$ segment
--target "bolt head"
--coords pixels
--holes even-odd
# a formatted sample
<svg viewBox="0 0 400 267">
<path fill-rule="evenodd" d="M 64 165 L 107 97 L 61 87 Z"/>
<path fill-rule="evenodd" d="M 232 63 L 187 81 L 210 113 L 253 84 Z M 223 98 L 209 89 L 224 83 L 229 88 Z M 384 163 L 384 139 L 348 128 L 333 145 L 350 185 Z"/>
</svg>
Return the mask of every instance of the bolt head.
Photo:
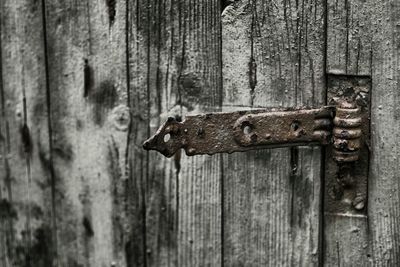
<svg viewBox="0 0 400 267">
<path fill-rule="evenodd" d="M 357 210 L 361 210 L 364 209 L 365 205 L 365 201 L 364 197 L 360 196 L 356 196 L 358 197 L 355 197 L 352 203 L 353 207 Z"/>
</svg>

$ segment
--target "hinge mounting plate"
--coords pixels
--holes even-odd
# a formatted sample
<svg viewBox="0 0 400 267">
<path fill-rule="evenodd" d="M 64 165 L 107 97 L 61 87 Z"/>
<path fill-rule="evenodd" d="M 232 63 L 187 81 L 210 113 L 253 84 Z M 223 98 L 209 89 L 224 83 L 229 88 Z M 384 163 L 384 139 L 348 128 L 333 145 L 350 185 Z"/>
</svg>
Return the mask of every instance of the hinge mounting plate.
<svg viewBox="0 0 400 267">
<path fill-rule="evenodd" d="M 371 80 L 369 76 L 332 75 L 328 75 L 327 80 L 327 100 L 329 105 L 336 105 L 340 100 L 345 98 L 352 99 L 360 110 L 359 117 L 359 122 L 352 120 L 357 126 L 349 129 L 348 134 L 356 135 L 358 131 L 361 133 L 358 139 L 360 146 L 357 155 L 357 160 L 350 161 L 346 163 L 334 161 L 335 157 L 341 157 L 341 155 L 336 155 L 335 145 L 340 143 L 340 138 L 336 139 L 334 146 L 327 146 L 325 156 L 325 192 L 324 196 L 325 202 L 325 214 L 350 214 L 367 215 L 367 189 L 369 166 L 370 121 L 370 94 Z M 335 115 L 338 117 L 338 110 Z M 346 117 L 342 115 L 339 117 Z"/>
</svg>

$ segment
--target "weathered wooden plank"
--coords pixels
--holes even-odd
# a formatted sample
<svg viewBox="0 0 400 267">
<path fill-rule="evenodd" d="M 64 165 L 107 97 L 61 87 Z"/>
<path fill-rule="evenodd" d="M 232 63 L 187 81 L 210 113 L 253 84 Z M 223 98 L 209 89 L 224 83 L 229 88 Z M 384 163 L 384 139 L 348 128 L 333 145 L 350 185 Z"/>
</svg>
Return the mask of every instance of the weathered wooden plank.
<svg viewBox="0 0 400 267">
<path fill-rule="evenodd" d="M 53 246 L 55 239 L 53 215 L 51 177 L 47 163 L 43 159 L 48 157 L 49 151 L 48 111 L 46 101 L 46 74 L 44 61 L 42 11 L 41 2 L 23 1 L 6 1 L 0 2 L 0 56 L 1 71 L 0 76 L 0 103 L 1 108 L 0 123 L 0 217 L 1 231 L 0 250 L 0 266 L 51 266 L 55 261 L 55 250 Z"/>
<path fill-rule="evenodd" d="M 229 266 L 234 265 L 256 265 L 271 266 L 300 265 L 305 266 L 318 265 L 320 253 L 319 231 L 320 225 L 320 165 L 321 153 L 319 148 L 295 148 L 291 149 L 280 149 L 243 153 L 224 156 L 223 166 L 224 222 L 224 263 Z M 319 105 L 324 102 L 324 32 L 325 10 L 323 1 L 314 1 L 236 1 L 226 8 L 222 16 L 223 70 L 223 80 L 226 91 L 223 105 L 238 108 L 249 107 Z"/>
<path fill-rule="evenodd" d="M 54 195 L 53 204 L 55 208 L 57 238 L 58 262 L 60 266 L 99 266 L 126 265 L 124 250 L 126 240 L 131 230 L 127 227 L 129 220 L 125 214 L 131 212 L 125 207 L 132 203 L 128 197 L 131 193 L 125 185 L 126 181 L 125 159 L 129 122 L 129 110 L 127 106 L 126 58 L 125 29 L 126 23 L 125 14 L 126 8 L 125 1 L 44 1 L 49 98 L 51 137 L 51 166 L 54 170 Z"/>
<path fill-rule="evenodd" d="M 371 1 L 345 0 L 341 1 L 327 1 L 328 16 L 327 29 L 327 62 L 326 71 L 329 73 L 353 75 L 371 75 L 371 26 L 372 22 L 370 17 L 372 12 Z M 370 254 L 368 221 L 368 217 L 361 214 L 346 214 L 329 212 L 324 215 L 324 264 L 328 266 L 336 266 L 351 265 L 355 263 L 362 265 L 368 265 L 370 260 Z M 332 197 L 332 188 L 325 186 L 325 198 Z M 332 207 L 325 206 L 325 210 L 331 209 Z"/>
<path fill-rule="evenodd" d="M 224 213 L 226 222 L 224 228 L 224 260 L 226 265 L 230 266 L 235 265 L 264 266 L 289 265 L 293 262 L 300 266 L 307 265 L 306 263 L 317 265 L 318 261 L 318 239 L 319 229 L 314 225 L 319 219 L 319 206 L 320 184 L 312 181 L 319 180 L 320 172 L 319 149 L 315 148 L 300 149 L 298 168 L 301 170 L 299 176 L 291 176 L 290 159 L 284 156 L 288 152 L 282 149 L 267 151 L 258 151 L 254 153 L 246 153 L 245 157 L 227 157 L 224 162 L 224 166 L 229 166 L 230 170 L 224 172 L 225 181 L 224 188 L 229 189 L 224 192 L 225 208 Z M 264 164 L 269 163 L 269 168 L 260 173 L 257 169 Z M 274 166 L 285 166 L 280 168 Z"/>
<path fill-rule="evenodd" d="M 221 211 L 219 157 L 203 157 L 189 158 L 178 153 L 173 159 L 169 160 L 153 152 L 145 152 L 141 145 L 158 127 L 169 116 L 182 117 L 189 112 L 198 112 L 215 110 L 221 100 L 220 45 L 219 2 L 207 0 L 194 2 L 174 1 L 138 1 L 129 4 L 129 51 L 130 103 L 134 121 L 131 132 L 132 148 L 130 158 L 133 179 L 142 184 L 140 193 L 142 197 L 142 215 L 134 218 L 132 223 L 140 227 L 142 220 L 145 224 L 143 229 L 146 233 L 142 242 L 144 249 L 143 259 L 139 261 L 132 259 L 131 264 L 154 266 L 191 266 L 216 265 L 220 263 L 221 230 L 220 215 Z M 141 247 L 131 247 L 129 251 L 141 250 Z"/>
<path fill-rule="evenodd" d="M 327 31 L 327 71 L 331 73 L 342 74 L 365 75 L 371 75 L 371 36 L 370 32 L 371 22 L 370 14 L 372 8 L 370 1 L 352 0 L 337 0 L 335 1 L 327 1 L 328 22 Z"/>
<path fill-rule="evenodd" d="M 133 232 L 126 250 L 128 258 L 128 266 L 176 266 L 176 257 L 177 245 L 176 241 L 177 229 L 176 169 L 173 163 L 154 153 L 148 153 L 141 148 L 143 142 L 166 117 L 166 113 L 170 107 L 171 90 L 175 89 L 171 84 L 169 70 L 173 68 L 174 61 L 168 48 L 172 44 L 169 32 L 175 30 L 171 21 L 171 8 L 166 2 L 146 1 L 128 1 L 128 48 L 129 104 L 133 118 L 129 140 L 131 144 L 129 158 L 131 173 L 129 178 L 135 190 L 136 211 L 131 218 Z"/>
<path fill-rule="evenodd" d="M 363 14 L 363 16 L 353 16 L 354 24 L 346 27 L 343 21 L 338 25 L 333 22 L 328 28 L 340 28 L 344 29 L 349 32 L 358 32 L 360 47 L 356 54 L 370 55 L 370 57 L 365 56 L 358 64 L 351 62 L 339 64 L 328 71 L 339 69 L 343 74 L 347 72 L 351 74 L 356 73 L 357 65 L 361 66 L 365 69 L 362 73 L 371 75 L 372 79 L 371 138 L 372 138 L 370 172 L 368 191 L 368 220 L 363 220 L 353 225 L 364 231 L 368 231 L 368 236 L 362 235 L 363 241 L 358 242 L 353 246 L 346 244 L 345 239 L 352 235 L 343 236 L 337 229 L 338 236 L 344 245 L 341 257 L 347 258 L 347 262 L 354 262 L 354 255 L 366 262 L 371 262 L 377 266 L 383 265 L 395 266 L 399 264 L 399 241 L 398 232 L 399 196 L 398 191 L 399 185 L 397 171 L 399 154 L 398 149 L 398 117 L 399 109 L 397 104 L 398 100 L 399 82 L 399 26 L 400 22 L 399 11 L 399 4 L 395 1 L 382 2 L 368 1 L 340 1 L 342 7 L 340 12 Z M 337 62 L 337 55 L 345 54 L 346 46 L 338 48 L 333 48 L 332 52 L 328 54 L 328 61 Z M 368 251 L 365 245 L 366 240 L 370 246 Z M 348 58 L 355 53 L 350 50 Z M 328 35 L 328 44 L 331 39 Z M 354 223 L 349 222 L 350 227 Z M 350 14 L 345 16 L 351 18 Z M 364 246 L 364 250 L 359 248 Z"/>
<path fill-rule="evenodd" d="M 371 67 L 372 81 L 371 138 L 372 136 L 370 171 L 368 208 L 369 220 L 370 241 L 372 245 L 372 258 L 374 266 L 400 266 L 400 226 L 399 222 L 400 206 L 400 181 L 399 176 L 400 154 L 400 133 L 399 129 L 400 123 L 400 42 L 400 1 L 369 1 L 369 15 L 371 26 L 369 30 L 372 52 Z"/>
<path fill-rule="evenodd" d="M 369 256 L 368 230 L 366 226 L 368 223 L 368 217 L 359 215 L 358 216 L 343 214 L 325 214 L 324 218 L 325 222 L 324 249 L 325 247 L 324 260 L 324 266 L 352 266 L 356 265 L 369 266 Z"/>
<path fill-rule="evenodd" d="M 178 246 L 179 266 L 219 266 L 222 262 L 222 232 L 221 165 L 221 159 L 220 155 L 208 156 L 188 157 L 182 154 L 178 188 L 179 203 Z M 181 106 L 193 113 L 219 111 L 222 97 L 221 60 L 221 46 L 220 1 L 214 0 L 204 0 L 200 1 L 189 1 L 182 5 L 180 13 L 182 26 L 181 38 L 182 42 L 178 42 L 177 52 L 184 57 L 178 66 L 179 71 L 178 86 L 181 92 Z"/>
</svg>

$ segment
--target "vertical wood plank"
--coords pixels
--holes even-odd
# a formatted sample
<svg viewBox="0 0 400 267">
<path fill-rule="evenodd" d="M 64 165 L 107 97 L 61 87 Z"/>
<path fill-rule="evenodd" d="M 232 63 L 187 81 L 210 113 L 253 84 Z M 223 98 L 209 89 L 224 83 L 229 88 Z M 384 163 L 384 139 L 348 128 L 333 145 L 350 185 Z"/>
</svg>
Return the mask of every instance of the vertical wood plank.
<svg viewBox="0 0 400 267">
<path fill-rule="evenodd" d="M 173 24 L 173 14 L 174 10 L 170 3 L 163 1 L 129 1 L 128 6 L 128 51 L 129 105 L 132 111 L 132 121 L 129 139 L 131 146 L 129 153 L 129 161 L 131 172 L 129 178 L 135 193 L 133 197 L 136 201 L 131 218 L 132 235 L 126 248 L 128 266 L 175 266 L 177 259 L 177 245 L 176 241 L 177 231 L 176 168 L 171 161 L 155 153 L 149 153 L 143 150 L 142 144 L 167 117 L 167 113 L 170 107 L 171 90 L 175 89 L 171 84 L 169 73 L 173 71 L 174 58 L 168 47 L 173 47 L 172 35 L 176 29 Z"/>
<path fill-rule="evenodd" d="M 189 158 L 179 153 L 172 159 L 167 159 L 153 152 L 145 152 L 141 146 L 144 140 L 148 137 L 170 116 L 182 118 L 190 112 L 215 111 L 219 107 L 221 96 L 220 39 L 219 2 L 212 0 L 202 1 L 137 1 L 129 4 L 129 52 L 130 104 L 133 114 L 133 120 L 130 137 L 132 144 L 130 159 L 133 180 L 138 186 L 141 199 L 141 214 L 133 219 L 133 224 L 139 227 L 144 221 L 144 228 L 139 228 L 146 233 L 144 239 L 139 241 L 142 247 L 129 247 L 131 254 L 138 249 L 145 256 L 135 255 L 136 259 L 131 259 L 131 264 L 154 266 L 199 266 L 220 264 L 221 231 L 220 214 L 221 209 L 220 188 L 220 160 L 219 156 Z M 132 243 L 138 239 L 133 237 Z M 140 234 L 138 229 L 136 236 Z"/>
<path fill-rule="evenodd" d="M 55 260 L 54 238 L 55 234 L 53 224 L 51 177 L 48 164 L 43 160 L 49 153 L 48 113 L 46 95 L 46 75 L 43 44 L 42 6 L 40 2 L 24 1 L 7 1 L 0 2 L 0 77 L 0 145 L 0 228 L 0 265 L 5 267 L 12 266 L 52 266 Z"/>
<path fill-rule="evenodd" d="M 372 42 L 372 102 L 371 117 L 372 123 L 371 127 L 372 131 L 371 157 L 368 206 L 370 239 L 372 246 L 372 257 L 374 266 L 396 266 L 400 264 L 400 238 L 399 234 L 400 194 L 399 166 L 400 162 L 400 134 L 399 130 L 400 122 L 400 109 L 399 104 L 400 96 L 400 4 L 397 0 L 380 2 L 370 1 L 370 18 L 371 24 L 370 35 Z"/>
<path fill-rule="evenodd" d="M 335 32 L 339 27 L 347 32 L 358 32 L 360 48 L 356 51 L 358 55 L 370 55 L 369 59 L 365 56 L 359 65 L 366 69 L 361 73 L 371 75 L 372 80 L 371 134 L 372 142 L 370 146 L 371 152 L 370 172 L 368 190 L 368 218 L 363 222 L 353 224 L 366 233 L 363 238 L 364 242 L 358 242 L 359 246 L 351 246 L 345 245 L 341 251 L 348 255 L 362 255 L 363 261 L 378 266 L 395 266 L 399 264 L 399 240 L 398 235 L 399 193 L 398 168 L 399 162 L 398 141 L 399 110 L 398 105 L 399 93 L 399 30 L 400 20 L 399 13 L 400 5 L 395 1 L 382 2 L 368 1 L 338 1 L 342 7 L 337 14 L 348 13 L 343 21 L 355 21 L 352 25 L 346 26 L 345 22 L 332 21 L 327 30 L 332 36 L 327 39 L 338 38 Z M 338 69 L 342 72 L 351 74 L 356 73 L 356 63 L 342 60 L 340 64 L 327 70 Z M 333 47 L 328 56 L 328 62 L 338 62 L 337 55 L 346 55 L 346 46 L 352 46 L 347 44 L 339 48 Z M 354 57 L 354 53 L 349 48 L 348 58 Z M 348 262 L 354 262 L 354 257 L 347 257 Z M 369 243 L 369 250 L 362 244 Z M 330 17 L 335 18 L 340 16 L 333 16 L 330 12 Z M 351 234 L 345 237 L 351 239 Z M 341 222 L 341 227 L 345 226 Z"/>
<path fill-rule="evenodd" d="M 371 75 L 371 33 L 370 31 L 372 23 L 370 15 L 373 7 L 371 5 L 370 1 L 350 0 L 338 0 L 336 1 L 327 1 L 328 22 L 327 33 L 327 71 L 331 73 L 340 74 L 367 75 Z"/>
<path fill-rule="evenodd" d="M 264 265 L 268 266 L 287 265 L 318 266 L 320 254 L 320 211 L 321 199 L 320 166 L 321 152 L 319 148 L 294 148 L 249 152 L 224 156 L 224 211 L 224 264 L 229 265 Z M 236 109 L 246 107 L 266 107 L 312 105 L 323 104 L 325 95 L 324 67 L 324 35 L 325 7 L 322 1 L 236 1 L 224 9 L 222 26 L 223 46 L 223 80 L 226 91 L 223 103 L 225 109 Z"/>
<path fill-rule="evenodd" d="M 221 196 L 221 155 L 190 157 L 183 155 L 181 161 L 181 171 L 179 177 L 179 208 L 178 241 L 179 266 L 220 266 L 222 261 L 221 252 L 222 247 L 221 210 L 222 203 Z M 188 113 L 211 112 L 219 111 L 222 99 L 221 56 L 220 1 L 212 0 L 203 0 L 201 1 L 190 1 L 182 6 L 182 25 L 183 42 L 179 49 L 184 57 L 179 66 L 180 76 L 178 80 L 178 86 L 181 91 L 181 105 L 188 107 Z"/>
<path fill-rule="evenodd" d="M 230 171 L 225 170 L 224 174 L 226 178 L 224 186 L 225 191 L 224 258 L 226 266 L 238 265 L 273 266 L 295 262 L 300 266 L 308 264 L 313 265 L 318 265 L 318 242 L 319 228 L 311 224 L 319 221 L 319 207 L 320 183 L 312 183 L 312 179 L 318 180 L 320 173 L 319 149 L 314 148 L 300 149 L 298 167 L 301 171 L 298 177 L 281 178 L 290 175 L 290 159 L 283 156 L 288 152 L 284 150 L 258 151 L 253 155 L 248 153 L 243 157 L 227 157 L 224 162 L 225 166 L 229 166 Z M 256 169 L 267 162 L 271 165 L 261 173 Z M 287 168 L 271 168 L 270 166 L 280 166 L 283 164 Z M 310 199 L 305 198 L 306 194 Z"/>
<path fill-rule="evenodd" d="M 343 0 L 341 1 L 327 1 L 328 18 L 327 29 L 327 63 L 326 70 L 328 73 L 352 75 L 371 75 L 371 63 L 372 47 L 371 42 L 372 34 L 371 27 L 373 22 L 371 16 L 374 9 L 371 5 L 373 1 Z M 366 265 L 370 264 L 371 248 L 369 241 L 369 230 L 368 215 L 356 214 L 340 214 L 326 213 L 324 216 L 324 264 L 328 266 L 337 266 L 350 265 L 356 262 L 361 265 Z M 325 191 L 325 198 L 333 197 L 327 185 Z M 375 88 L 371 88 L 374 94 Z"/>
<path fill-rule="evenodd" d="M 130 115 L 127 105 L 126 55 L 125 32 L 126 21 L 125 16 L 126 6 L 124 1 L 44 1 L 47 60 L 47 67 L 49 86 L 51 140 L 52 148 L 50 156 L 52 167 L 54 171 L 54 196 L 53 203 L 56 213 L 58 264 L 62 266 L 100 266 L 125 265 L 124 242 L 127 221 L 123 213 L 131 192 L 118 190 L 126 181 L 125 158 Z M 119 207 L 122 213 L 116 213 Z"/>
<path fill-rule="evenodd" d="M 368 238 L 368 228 L 367 230 L 368 218 L 365 216 L 356 216 L 341 214 L 325 214 L 325 226 L 324 243 L 325 247 L 324 258 L 324 262 L 325 266 L 349 266 L 359 263 L 364 266 L 370 266 L 370 248 Z"/>
</svg>

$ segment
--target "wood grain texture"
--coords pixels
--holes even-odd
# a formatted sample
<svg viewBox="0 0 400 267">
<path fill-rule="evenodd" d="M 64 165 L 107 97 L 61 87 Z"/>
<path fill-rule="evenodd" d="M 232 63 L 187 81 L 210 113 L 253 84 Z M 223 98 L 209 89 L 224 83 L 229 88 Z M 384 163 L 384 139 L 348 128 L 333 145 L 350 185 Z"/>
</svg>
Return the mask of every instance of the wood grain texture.
<svg viewBox="0 0 400 267">
<path fill-rule="evenodd" d="M 230 170 L 224 172 L 225 205 L 224 214 L 224 261 L 226 266 L 260 266 L 295 265 L 299 266 L 318 265 L 319 248 L 318 235 L 319 205 L 320 187 L 319 180 L 320 172 L 319 149 L 315 148 L 300 149 L 298 165 L 299 171 L 298 176 L 293 176 L 289 158 L 284 156 L 288 153 L 283 149 L 267 150 L 248 153 L 243 157 L 235 157 L 231 156 L 224 158 L 224 166 L 229 166 Z M 266 162 L 270 163 L 269 168 L 260 169 Z M 276 168 L 277 165 L 285 167 Z"/>
<path fill-rule="evenodd" d="M 327 1 L 328 22 L 327 26 L 327 72 L 338 74 L 371 75 L 371 29 L 372 21 L 370 16 L 372 10 L 371 1 L 351 0 L 338 0 L 334 1 Z"/>
<path fill-rule="evenodd" d="M 0 266 L 320 266 L 346 266 L 351 265 L 400 266 L 399 216 L 400 212 L 399 174 L 400 66 L 400 5 L 399 1 L 347 0 L 324 1 L 310 0 L 163 1 L 127 0 L 78 1 L 46 0 L 2 0 L 0 7 Z M 372 129 L 371 158 L 368 195 L 368 216 L 348 216 L 344 214 L 322 214 L 321 148 L 315 147 L 285 148 L 224 155 L 187 157 L 179 152 L 172 160 L 142 149 L 142 144 L 169 115 L 181 119 L 187 114 L 267 107 L 319 106 L 324 104 L 326 96 L 325 72 L 355 75 L 372 75 Z"/>
<path fill-rule="evenodd" d="M 179 266 L 220 266 L 222 261 L 222 237 L 221 159 L 221 155 L 193 157 L 188 157 L 182 154 L 178 188 L 179 205 L 178 244 Z M 187 107 L 188 113 L 211 112 L 220 110 L 222 95 L 221 46 L 220 1 L 212 0 L 203 0 L 201 1 L 187 1 L 181 8 L 182 35 L 180 44 L 177 48 L 183 58 L 178 67 L 179 71 L 178 86 L 180 90 L 180 103 L 183 107 Z"/>
<path fill-rule="evenodd" d="M 306 266 L 318 265 L 320 254 L 320 243 L 319 236 L 321 195 L 320 166 L 321 152 L 319 148 L 294 148 L 269 150 L 236 154 L 224 156 L 223 166 L 224 196 L 224 263 L 228 266 L 256 265 L 271 266 L 299 265 Z M 271 2 L 259 1 L 236 1 L 225 9 L 222 16 L 223 72 L 225 95 L 223 103 L 225 109 L 235 109 L 247 107 L 265 107 L 313 105 L 321 105 L 325 100 L 324 59 L 324 30 L 325 14 L 324 3 L 317 1 L 275 1 Z"/>
<path fill-rule="evenodd" d="M 325 221 L 324 234 L 324 266 L 371 266 L 370 257 L 369 232 L 367 227 L 368 223 L 368 219 L 367 216 L 358 216 L 342 214 L 325 214 L 324 223 Z"/>
<path fill-rule="evenodd" d="M 0 158 L 0 262 L 0 266 L 51 266 L 55 258 L 53 246 L 55 238 L 53 228 L 51 176 L 48 171 L 48 164 L 42 160 L 49 152 L 48 112 L 46 102 L 46 76 L 44 60 L 42 14 L 41 4 L 30 1 L 1 1 L 0 6 L 0 60 L 1 64 L 0 79 Z"/>
<path fill-rule="evenodd" d="M 335 230 L 327 232 L 331 237 L 336 233 L 341 245 L 339 249 L 341 255 L 332 258 L 342 258 L 341 263 L 354 263 L 354 256 L 358 258 L 357 262 L 378 266 L 399 266 L 399 230 L 398 225 L 399 203 L 399 192 L 398 169 L 399 162 L 398 141 L 399 109 L 398 105 L 399 95 L 399 30 L 400 20 L 399 13 L 400 5 L 395 1 L 380 2 L 372 1 L 336 1 L 334 6 L 329 5 L 328 40 L 328 71 L 352 74 L 364 74 L 371 75 L 372 81 L 371 133 L 372 143 L 370 147 L 371 156 L 368 192 L 368 218 L 347 218 L 347 229 L 359 229 L 360 233 L 355 244 L 352 235 L 343 236 L 343 230 L 334 225 Z M 343 38 L 345 32 L 349 33 L 348 41 L 343 42 L 335 41 Z M 344 228 L 344 221 L 340 222 L 336 219 L 332 225 L 340 224 Z M 330 255 L 333 255 L 335 248 L 332 242 Z M 358 46 L 358 50 L 352 49 L 354 43 Z M 336 260 L 332 260 L 332 265 L 337 265 Z M 335 10 L 336 14 L 331 13 Z"/>
<path fill-rule="evenodd" d="M 162 112 L 166 112 L 165 105 L 169 105 L 171 81 L 167 80 L 169 76 L 169 69 L 173 59 L 169 54 L 168 47 L 171 43 L 168 37 L 168 30 L 173 29 L 170 20 L 170 12 L 166 10 L 165 3 L 158 3 L 150 1 L 130 1 L 128 5 L 128 45 L 129 105 L 132 112 L 132 120 L 129 139 L 131 146 L 129 153 L 130 175 L 129 179 L 133 188 L 135 188 L 133 197 L 135 201 L 133 212 L 130 223 L 133 231 L 129 241 L 126 246 L 127 266 L 172 266 L 176 264 L 177 252 L 176 236 L 177 228 L 176 171 L 172 162 L 154 153 L 149 153 L 143 150 L 142 143 L 157 127 L 166 117 L 162 117 Z"/>
<path fill-rule="evenodd" d="M 400 134 L 399 130 L 400 122 L 400 109 L 399 105 L 400 97 L 400 5 L 398 1 L 381 2 L 369 1 L 371 7 L 369 15 L 371 23 L 370 34 L 372 42 L 372 95 L 371 124 L 372 135 L 371 156 L 368 209 L 369 219 L 370 242 L 372 243 L 372 257 L 374 266 L 400 266 L 400 238 L 399 234 L 400 194 L 399 166 L 400 162 Z"/>
<path fill-rule="evenodd" d="M 125 159 L 129 121 L 129 111 L 127 107 L 127 92 L 125 28 L 126 24 L 125 14 L 126 6 L 124 1 L 44 1 L 44 21 L 47 61 L 51 138 L 52 149 L 48 159 L 54 172 L 53 190 L 56 222 L 58 259 L 56 263 L 60 266 L 100 266 L 125 265 L 124 244 L 125 224 L 130 222 L 123 217 L 123 212 L 117 214 L 119 202 L 132 192 L 124 192 L 123 197 L 118 194 L 118 189 L 126 178 Z M 120 203 L 120 210 L 128 203 Z"/>
<path fill-rule="evenodd" d="M 372 1 L 342 0 L 344 1 L 327 1 L 328 18 L 327 27 L 327 63 L 326 70 L 328 73 L 352 75 L 371 75 L 371 60 L 372 50 L 371 40 L 372 36 L 371 27 L 372 23 L 371 16 L 373 9 L 371 5 Z M 346 266 L 356 263 L 365 266 L 371 263 L 371 251 L 368 220 L 368 215 L 364 216 L 360 214 L 334 214 L 329 212 L 324 215 L 324 264 L 327 266 Z M 325 196 L 329 197 L 328 187 L 325 187 Z M 325 210 L 330 210 L 332 207 L 325 206 Z M 373 93 L 375 88 L 371 88 Z"/>
<path fill-rule="evenodd" d="M 130 104 L 133 114 L 133 120 L 130 138 L 132 145 L 130 158 L 132 177 L 141 188 L 142 213 L 132 220 L 133 224 L 146 233 L 142 241 L 144 251 L 139 247 L 131 247 L 129 251 L 136 257 L 140 257 L 140 253 L 145 254 L 140 261 L 132 259 L 131 264 L 150 266 L 199 266 L 220 264 L 221 231 L 220 164 L 220 157 L 203 157 L 189 158 L 179 153 L 171 160 L 153 152 L 145 152 L 140 145 L 170 116 L 181 118 L 191 112 L 195 113 L 219 110 L 221 95 L 220 38 L 219 1 L 206 1 L 137 1 L 129 4 L 129 65 L 130 87 Z M 132 242 L 137 242 L 137 237 L 133 236 Z M 135 250 L 140 251 L 137 255 L 133 254 Z"/>
</svg>

